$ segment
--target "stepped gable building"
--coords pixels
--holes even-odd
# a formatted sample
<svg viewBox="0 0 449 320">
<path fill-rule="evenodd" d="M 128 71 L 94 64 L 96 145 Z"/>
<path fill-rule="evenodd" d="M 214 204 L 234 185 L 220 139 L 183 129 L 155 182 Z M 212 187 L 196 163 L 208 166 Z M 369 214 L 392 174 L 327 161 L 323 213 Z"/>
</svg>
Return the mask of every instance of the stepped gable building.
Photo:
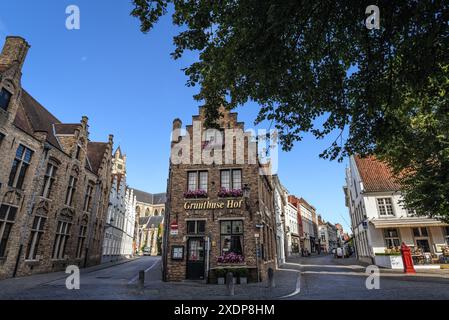
<svg viewBox="0 0 449 320">
<path fill-rule="evenodd" d="M 205 110 L 201 107 L 198 115 L 192 117 L 193 125 L 187 125 L 185 134 L 181 134 L 182 121 L 176 118 L 173 123 L 172 150 L 170 162 L 167 195 L 167 209 L 163 251 L 164 281 L 180 281 L 187 279 L 215 282 L 220 270 L 226 268 L 242 268 L 248 270 L 248 282 L 266 279 L 268 268 L 276 268 L 276 229 L 272 178 L 268 175 L 261 175 L 262 165 L 251 150 L 257 150 L 257 140 L 248 133 L 244 133 L 243 143 L 244 151 L 236 148 L 238 140 L 235 136 L 232 141 L 225 133 L 223 142 L 218 132 L 222 133 L 228 129 L 240 130 L 243 135 L 244 123 L 238 121 L 237 114 L 220 107 L 221 116 L 217 123 L 219 131 L 204 127 Z M 230 148 L 233 161 L 225 161 L 226 148 Z M 180 154 L 186 162 L 176 163 L 175 158 Z M 203 160 L 210 155 L 216 160 L 210 162 Z M 176 151 L 180 146 L 186 146 L 180 152 Z"/>
<path fill-rule="evenodd" d="M 62 123 L 21 87 L 22 68 L 29 46 L 23 38 L 8 36 L 0 56 L 0 279 L 37 273 L 64 270 L 67 265 L 89 266 L 100 263 L 102 243 L 110 190 L 112 135 L 107 142 L 90 142 L 89 137 L 88 117 L 83 117 L 79 123 Z"/>
<path fill-rule="evenodd" d="M 108 213 L 106 224 L 105 237 L 103 244 L 103 262 L 114 261 L 132 257 L 135 253 L 134 234 L 136 214 L 136 197 L 132 189 L 128 188 L 126 181 L 126 155 L 122 153 L 121 148 L 118 147 L 113 156 L 112 163 L 111 188 Z"/>
<path fill-rule="evenodd" d="M 363 158 L 357 155 L 350 158 L 350 164 L 346 171 L 346 184 L 343 189 L 345 194 L 346 205 L 349 210 L 354 242 L 357 256 L 360 260 L 388 268 L 399 269 L 403 268 L 401 257 L 397 255 L 403 242 L 410 247 L 416 268 L 439 268 L 438 264 L 448 263 L 447 254 L 449 250 L 449 225 L 437 219 L 415 215 L 414 209 L 404 207 L 402 200 L 401 186 L 396 182 L 391 170 L 386 163 L 379 161 L 373 156 Z M 337 224 L 337 229 L 342 242 L 347 240 L 341 226 Z"/>
</svg>

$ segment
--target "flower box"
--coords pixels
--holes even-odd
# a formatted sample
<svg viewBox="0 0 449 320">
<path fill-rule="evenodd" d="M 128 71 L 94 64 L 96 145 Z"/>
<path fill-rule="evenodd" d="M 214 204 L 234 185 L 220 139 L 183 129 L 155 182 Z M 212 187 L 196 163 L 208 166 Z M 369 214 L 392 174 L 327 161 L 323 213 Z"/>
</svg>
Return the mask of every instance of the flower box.
<svg viewBox="0 0 449 320">
<path fill-rule="evenodd" d="M 244 256 L 242 255 L 231 252 L 231 253 L 226 254 L 218 257 L 217 260 L 218 263 L 229 264 L 240 263 L 244 263 Z"/>
<path fill-rule="evenodd" d="M 238 197 L 242 197 L 243 195 L 243 190 L 241 189 L 229 189 L 221 188 L 221 189 L 218 194 L 218 197 L 223 198 L 228 198 L 232 197 L 233 198 Z"/>
<path fill-rule="evenodd" d="M 197 190 L 193 191 L 187 191 L 184 193 L 184 197 L 188 199 L 203 198 L 207 198 L 208 196 L 207 192 L 204 190 Z"/>
</svg>

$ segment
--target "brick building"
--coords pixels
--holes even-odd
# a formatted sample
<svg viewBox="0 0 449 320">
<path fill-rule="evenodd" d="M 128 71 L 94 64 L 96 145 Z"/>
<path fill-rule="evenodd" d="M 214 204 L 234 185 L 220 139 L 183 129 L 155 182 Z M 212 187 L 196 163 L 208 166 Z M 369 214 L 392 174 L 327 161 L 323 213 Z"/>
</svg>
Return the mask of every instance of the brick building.
<svg viewBox="0 0 449 320">
<path fill-rule="evenodd" d="M 172 149 L 167 192 L 167 206 L 163 253 L 164 281 L 180 281 L 186 279 L 216 281 L 217 270 L 225 268 L 247 269 L 249 282 L 265 279 L 269 267 L 276 268 L 276 234 L 272 177 L 261 173 L 263 167 L 252 150 L 257 150 L 257 142 L 249 133 L 244 133 L 244 124 L 237 119 L 237 114 L 220 108 L 221 116 L 217 123 L 219 129 L 212 130 L 204 127 L 204 109 L 200 108 L 200 114 L 193 117 L 193 125 L 187 125 L 185 131 L 181 134 L 182 121 L 177 118 L 173 123 Z M 230 131 L 226 129 L 241 133 L 242 140 L 227 135 Z M 232 157 L 232 161 L 225 161 L 227 150 Z M 180 155 L 185 161 L 180 163 L 173 160 Z M 213 161 L 207 160 L 209 156 L 213 157 Z"/>
<path fill-rule="evenodd" d="M 89 141 L 88 120 L 86 116 L 78 123 L 67 124 L 61 122 L 41 105 L 21 87 L 22 68 L 29 46 L 25 40 L 19 37 L 7 37 L 0 58 L 0 279 L 37 273 L 62 270 L 68 265 L 86 266 L 100 263 L 102 242 L 110 189 L 112 135 L 106 143 Z"/>
</svg>

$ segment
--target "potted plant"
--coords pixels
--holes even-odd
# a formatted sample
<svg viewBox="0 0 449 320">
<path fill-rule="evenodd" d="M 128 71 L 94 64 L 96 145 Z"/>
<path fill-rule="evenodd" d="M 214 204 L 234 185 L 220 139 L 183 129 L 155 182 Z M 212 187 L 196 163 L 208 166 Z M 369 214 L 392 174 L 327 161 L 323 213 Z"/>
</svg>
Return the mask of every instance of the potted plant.
<svg viewBox="0 0 449 320">
<path fill-rule="evenodd" d="M 240 284 L 246 284 L 248 283 L 247 279 L 248 277 L 248 269 L 246 268 L 242 268 L 238 270 Z"/>
<path fill-rule="evenodd" d="M 216 269 L 215 272 L 217 279 L 217 283 L 220 285 L 224 285 L 225 283 L 225 281 L 226 269 L 220 268 L 218 269 Z"/>
</svg>

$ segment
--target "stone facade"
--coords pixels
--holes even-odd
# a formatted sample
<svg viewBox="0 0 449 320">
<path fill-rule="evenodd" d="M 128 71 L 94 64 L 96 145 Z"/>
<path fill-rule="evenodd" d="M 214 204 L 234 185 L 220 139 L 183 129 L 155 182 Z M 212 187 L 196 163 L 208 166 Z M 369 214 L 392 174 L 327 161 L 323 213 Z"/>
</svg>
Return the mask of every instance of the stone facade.
<svg viewBox="0 0 449 320">
<path fill-rule="evenodd" d="M 166 193 L 160 193 L 154 194 L 135 189 L 132 189 L 136 197 L 136 229 L 134 238 L 135 240 L 135 252 L 138 254 L 147 254 L 156 255 L 160 254 L 162 244 L 163 228 L 165 213 Z"/>
<path fill-rule="evenodd" d="M 134 245 L 134 234 L 136 214 L 136 205 L 137 201 L 133 190 L 129 188 L 126 183 L 126 155 L 122 154 L 120 146 L 114 153 L 112 161 L 112 174 L 111 179 L 112 185 L 109 200 L 108 218 L 106 224 L 105 238 L 103 244 L 103 262 L 115 261 L 131 257 L 135 254 Z"/>
<path fill-rule="evenodd" d="M 204 129 L 204 111 L 201 107 L 199 115 L 193 116 L 193 124 L 186 126 L 187 135 L 181 135 L 182 122 L 177 118 L 173 123 L 172 152 L 170 161 L 163 259 L 165 281 L 181 281 L 185 279 L 207 280 L 214 283 L 217 271 L 221 268 L 246 268 L 249 272 L 249 281 L 265 280 L 268 268 L 276 268 L 276 232 L 272 177 L 260 174 L 262 167 L 250 150 L 257 150 L 257 141 L 246 132 L 243 141 L 243 151 L 237 151 L 236 139 L 226 145 L 232 147 L 233 162 L 225 162 L 224 142 L 207 136 L 212 131 Z M 237 119 L 237 114 L 220 107 L 221 116 L 217 124 L 220 130 L 231 129 L 244 131 L 244 124 Z M 203 156 L 212 156 L 217 160 L 212 162 L 198 161 Z M 188 161 L 176 164 L 174 160 L 179 154 Z M 225 184 L 231 189 L 238 189 L 234 193 L 228 192 L 221 193 Z M 232 252 L 239 263 L 229 263 Z M 178 153 L 177 149 L 182 146 L 186 148 Z"/>
<path fill-rule="evenodd" d="M 112 136 L 104 143 L 89 141 L 88 118 L 83 116 L 79 123 L 69 124 L 62 123 L 35 100 L 21 87 L 22 67 L 30 45 L 21 37 L 8 37 L 0 57 L 0 240 L 0 279 L 37 273 L 63 270 L 68 265 L 88 266 L 100 263 L 103 234 L 107 211 L 110 188 Z"/>
</svg>

